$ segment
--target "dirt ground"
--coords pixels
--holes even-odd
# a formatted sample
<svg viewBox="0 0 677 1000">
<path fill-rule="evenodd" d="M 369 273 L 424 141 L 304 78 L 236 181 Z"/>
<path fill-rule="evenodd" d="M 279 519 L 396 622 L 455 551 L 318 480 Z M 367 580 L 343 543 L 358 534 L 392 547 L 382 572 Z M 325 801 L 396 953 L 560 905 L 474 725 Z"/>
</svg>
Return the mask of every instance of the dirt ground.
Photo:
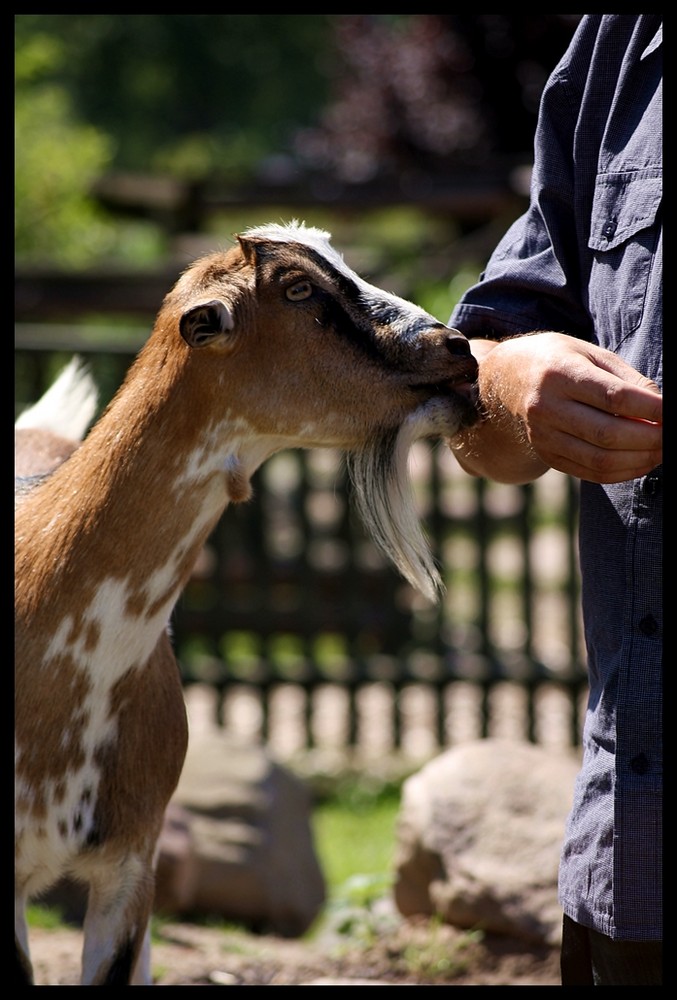
<svg viewBox="0 0 677 1000">
<path fill-rule="evenodd" d="M 240 930 L 211 928 L 184 923 L 167 923 L 158 929 L 153 948 L 153 971 L 156 985 L 441 985 L 559 985 L 559 957 L 557 949 L 535 948 L 502 936 L 486 935 L 481 940 L 449 926 L 431 926 L 428 921 L 404 921 L 392 932 L 365 942 L 329 941 L 321 937 L 310 940 L 290 940 L 250 934 Z M 31 943 L 36 985 L 77 985 L 81 936 L 79 930 L 61 928 L 54 930 L 32 930 Z"/>
</svg>

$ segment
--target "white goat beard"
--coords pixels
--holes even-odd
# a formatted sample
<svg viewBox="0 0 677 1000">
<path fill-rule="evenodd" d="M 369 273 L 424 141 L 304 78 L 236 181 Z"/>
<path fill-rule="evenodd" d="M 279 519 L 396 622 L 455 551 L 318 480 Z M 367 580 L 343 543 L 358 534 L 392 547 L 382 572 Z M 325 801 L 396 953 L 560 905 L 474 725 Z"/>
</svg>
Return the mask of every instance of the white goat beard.
<svg viewBox="0 0 677 1000">
<path fill-rule="evenodd" d="M 409 472 L 408 459 L 412 443 L 421 437 L 420 427 L 413 421 L 407 421 L 398 431 L 373 439 L 363 450 L 347 455 L 347 464 L 353 487 L 353 493 L 357 508 L 366 530 L 377 545 L 415 589 L 432 601 L 437 602 L 444 588 L 417 511 Z"/>
</svg>

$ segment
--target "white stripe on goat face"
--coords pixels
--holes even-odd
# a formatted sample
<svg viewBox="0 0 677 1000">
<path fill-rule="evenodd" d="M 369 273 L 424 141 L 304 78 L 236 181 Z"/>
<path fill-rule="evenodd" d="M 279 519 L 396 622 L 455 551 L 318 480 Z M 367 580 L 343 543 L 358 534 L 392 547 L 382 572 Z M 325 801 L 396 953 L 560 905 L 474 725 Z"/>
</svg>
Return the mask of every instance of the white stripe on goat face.
<svg viewBox="0 0 677 1000">
<path fill-rule="evenodd" d="M 297 243 L 310 249 L 319 255 L 344 278 L 352 282 L 359 292 L 365 308 L 364 313 L 389 326 L 398 339 L 414 342 L 423 331 L 439 324 L 438 320 L 410 301 L 376 287 L 362 278 L 347 265 L 343 257 L 330 242 L 330 234 L 314 227 L 302 227 L 292 223 L 288 225 L 267 225 L 247 230 L 244 236 L 284 243 Z"/>
</svg>

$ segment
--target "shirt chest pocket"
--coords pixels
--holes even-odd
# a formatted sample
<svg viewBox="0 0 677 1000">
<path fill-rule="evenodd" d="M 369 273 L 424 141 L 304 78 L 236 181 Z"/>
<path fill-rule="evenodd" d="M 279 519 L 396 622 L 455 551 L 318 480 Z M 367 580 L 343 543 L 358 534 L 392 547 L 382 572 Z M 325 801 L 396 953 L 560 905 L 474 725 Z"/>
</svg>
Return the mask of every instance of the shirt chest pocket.
<svg viewBox="0 0 677 1000">
<path fill-rule="evenodd" d="M 659 234 L 659 213 L 662 195 L 662 178 L 654 173 L 601 174 L 597 179 L 594 197 L 588 246 L 592 254 L 589 288 L 589 308 L 601 346 L 614 349 L 636 330 L 642 319 L 646 294 Z"/>
</svg>

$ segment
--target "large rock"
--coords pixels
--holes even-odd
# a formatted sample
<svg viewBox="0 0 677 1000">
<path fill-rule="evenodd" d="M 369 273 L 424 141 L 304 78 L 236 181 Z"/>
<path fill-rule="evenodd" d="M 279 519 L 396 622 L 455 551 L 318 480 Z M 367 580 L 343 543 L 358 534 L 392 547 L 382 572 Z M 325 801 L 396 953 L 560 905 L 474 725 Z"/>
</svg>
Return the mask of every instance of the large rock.
<svg viewBox="0 0 677 1000">
<path fill-rule="evenodd" d="M 538 943 L 557 944 L 561 936 L 561 912 L 557 899 L 557 877 L 565 820 L 570 808 L 579 759 L 564 753 L 555 754 L 531 744 L 487 739 L 457 746 L 441 754 L 404 783 L 398 824 L 394 891 L 396 906 L 403 915 L 436 914 L 449 923 L 464 928 L 478 927 Z"/>
<path fill-rule="evenodd" d="M 168 915 L 196 916 L 213 915 L 284 936 L 298 936 L 307 929 L 319 913 L 325 899 L 325 883 L 312 840 L 310 793 L 301 780 L 273 761 L 264 748 L 233 739 L 225 731 L 193 732 L 180 783 L 168 810 L 161 839 L 157 875 L 156 910 Z"/>
</svg>

